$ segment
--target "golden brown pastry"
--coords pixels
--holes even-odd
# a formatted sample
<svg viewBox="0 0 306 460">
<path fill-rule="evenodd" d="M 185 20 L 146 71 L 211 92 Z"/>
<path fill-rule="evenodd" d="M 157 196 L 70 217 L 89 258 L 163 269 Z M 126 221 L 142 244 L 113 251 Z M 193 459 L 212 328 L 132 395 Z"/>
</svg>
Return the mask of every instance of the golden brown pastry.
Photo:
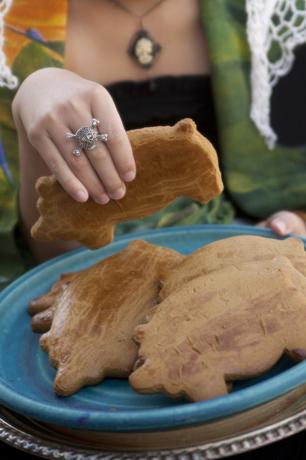
<svg viewBox="0 0 306 460">
<path fill-rule="evenodd" d="M 195 402 L 219 396 L 227 393 L 227 383 L 237 379 L 253 377 L 270 369 L 287 350 L 296 357 L 306 356 L 306 278 L 290 262 L 286 257 L 277 256 L 272 260 L 259 261 L 241 264 L 233 264 L 221 269 L 193 279 L 175 291 L 156 307 L 151 322 L 138 326 L 135 331 L 135 340 L 140 343 L 138 367 L 128 379 L 135 390 L 145 393 L 162 391 L 171 396 L 184 395 Z"/>
<path fill-rule="evenodd" d="M 222 192 L 223 186 L 219 169 L 217 155 L 211 143 L 197 131 L 195 123 L 189 119 L 184 119 L 172 127 L 167 126 L 138 129 L 128 132 L 137 166 L 137 176 L 135 180 L 127 185 L 127 194 L 121 201 L 112 200 L 107 204 L 102 206 L 90 199 L 85 203 L 78 203 L 67 194 L 53 176 L 40 178 L 37 183 L 37 190 L 40 196 L 38 200 L 39 219 L 32 228 L 32 236 L 37 239 L 50 240 L 58 239 L 67 240 L 76 240 L 93 249 L 106 245 L 112 241 L 114 230 L 114 225 L 124 221 L 143 218 L 159 210 L 178 197 L 185 196 L 206 203 Z"/>
<path fill-rule="evenodd" d="M 135 241 L 122 251 L 77 274 L 58 298 L 54 306 L 55 313 L 50 330 L 41 337 L 40 343 L 43 349 L 48 352 L 52 365 L 58 368 L 54 384 L 55 392 L 60 395 L 69 395 L 79 390 L 82 386 L 95 384 L 103 380 L 104 376 L 125 377 L 129 375 L 137 355 L 137 347 L 132 338 L 132 333 L 136 325 L 143 321 L 150 310 L 158 301 L 159 283 L 159 271 L 163 265 L 174 266 L 184 257 L 175 251 L 165 248 L 151 245 L 143 241 Z"/>
<path fill-rule="evenodd" d="M 239 265 L 245 262 L 268 260 L 273 258 L 278 255 L 285 256 L 289 258 L 295 268 L 306 276 L 306 256 L 303 241 L 297 238 L 289 238 L 282 240 L 250 235 L 242 235 L 219 240 L 204 246 L 185 258 L 174 271 L 164 270 L 161 277 L 162 288 L 159 296 L 163 299 L 189 281 L 197 277 L 231 265 Z"/>
<path fill-rule="evenodd" d="M 55 309 L 54 305 L 56 301 L 61 295 L 72 280 L 78 272 L 74 273 L 64 273 L 53 285 L 48 293 L 41 296 L 33 300 L 30 304 L 28 309 L 29 313 L 33 316 L 32 321 L 32 330 L 35 332 L 44 332 L 48 331 L 51 326 L 52 321 Z"/>
<path fill-rule="evenodd" d="M 49 292 L 37 298 L 33 299 L 29 306 L 28 311 L 32 316 L 43 311 L 47 309 L 54 304 L 57 297 L 63 292 L 74 277 L 78 272 L 74 273 L 66 273 L 62 274 L 56 282 L 52 286 Z"/>
</svg>

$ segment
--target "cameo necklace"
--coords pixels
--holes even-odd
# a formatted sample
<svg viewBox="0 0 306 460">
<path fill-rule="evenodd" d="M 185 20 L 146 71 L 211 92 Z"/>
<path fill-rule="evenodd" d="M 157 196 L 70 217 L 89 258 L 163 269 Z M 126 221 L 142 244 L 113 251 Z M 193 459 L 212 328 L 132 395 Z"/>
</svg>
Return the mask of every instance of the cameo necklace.
<svg viewBox="0 0 306 460">
<path fill-rule="evenodd" d="M 152 6 L 142 14 L 137 14 L 132 11 L 124 4 L 119 0 L 110 0 L 112 4 L 121 9 L 133 17 L 137 18 L 139 21 L 139 28 L 132 38 L 129 46 L 127 51 L 128 53 L 138 65 L 144 68 L 150 68 L 154 63 L 158 54 L 162 48 L 160 44 L 154 40 L 147 30 L 146 31 L 143 25 L 143 19 L 147 16 L 160 5 L 166 0 L 159 0 Z"/>
</svg>

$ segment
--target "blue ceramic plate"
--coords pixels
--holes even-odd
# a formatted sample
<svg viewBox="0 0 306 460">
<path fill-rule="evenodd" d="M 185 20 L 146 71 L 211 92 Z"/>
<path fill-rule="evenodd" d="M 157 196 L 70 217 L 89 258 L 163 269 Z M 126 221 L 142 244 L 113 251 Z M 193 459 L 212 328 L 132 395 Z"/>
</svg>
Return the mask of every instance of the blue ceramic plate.
<svg viewBox="0 0 306 460">
<path fill-rule="evenodd" d="M 96 386 L 83 389 L 72 397 L 64 398 L 55 396 L 52 387 L 55 371 L 48 362 L 48 356 L 39 348 L 39 335 L 32 333 L 30 317 L 27 312 L 27 306 L 34 297 L 46 292 L 61 273 L 82 269 L 121 250 L 128 245 L 130 241 L 141 238 L 151 243 L 176 249 L 185 254 L 192 252 L 199 247 L 216 240 L 237 235 L 249 234 L 273 237 L 271 231 L 245 226 L 212 226 L 183 227 L 149 232 L 120 238 L 107 247 L 94 251 L 79 249 L 47 262 L 28 272 L 13 283 L 2 292 L 0 299 L 0 403 L 12 410 L 38 420 L 78 429 L 120 432 L 147 431 L 161 430 L 189 426 L 237 413 L 268 401 L 293 389 L 306 381 L 306 362 L 294 365 L 285 357 L 268 373 L 261 377 L 236 384 L 231 394 L 204 402 L 192 403 L 181 400 L 174 400 L 159 394 L 155 395 L 140 395 L 133 391 L 125 380 L 108 379 Z"/>
</svg>

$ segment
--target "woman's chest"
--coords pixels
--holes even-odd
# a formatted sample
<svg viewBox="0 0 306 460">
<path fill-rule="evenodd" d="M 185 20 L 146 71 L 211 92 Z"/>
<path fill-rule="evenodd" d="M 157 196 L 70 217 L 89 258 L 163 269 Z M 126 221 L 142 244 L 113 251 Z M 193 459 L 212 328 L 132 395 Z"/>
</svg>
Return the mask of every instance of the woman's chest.
<svg viewBox="0 0 306 460">
<path fill-rule="evenodd" d="M 157 54 L 150 68 L 144 68 L 128 52 L 135 35 L 140 28 L 140 21 L 136 15 L 146 13 L 155 2 L 141 2 L 142 9 L 134 11 L 131 7 L 129 12 L 117 6 L 110 0 L 89 0 L 85 2 L 78 0 L 69 0 L 66 40 L 65 67 L 79 74 L 84 77 L 106 85 L 112 82 L 123 80 L 142 80 L 162 75 L 209 74 L 209 66 L 206 42 L 200 20 L 200 6 L 198 0 L 165 0 L 159 4 L 143 17 L 143 26 L 148 32 L 154 41 L 160 45 L 161 49 Z M 122 5 L 131 5 L 123 0 Z M 132 6 L 136 3 L 131 1 Z"/>
</svg>

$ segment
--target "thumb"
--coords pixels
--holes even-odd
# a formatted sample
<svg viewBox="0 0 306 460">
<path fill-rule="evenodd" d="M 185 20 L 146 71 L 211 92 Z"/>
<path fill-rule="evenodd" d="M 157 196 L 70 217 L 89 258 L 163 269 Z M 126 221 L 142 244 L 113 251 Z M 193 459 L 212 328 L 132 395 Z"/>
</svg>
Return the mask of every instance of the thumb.
<svg viewBox="0 0 306 460">
<path fill-rule="evenodd" d="M 268 227 L 269 226 L 270 227 L 272 231 L 281 236 L 285 236 L 289 234 L 292 230 L 291 228 L 290 230 L 288 223 L 284 218 L 280 217 L 276 217 L 270 220 Z"/>
</svg>

